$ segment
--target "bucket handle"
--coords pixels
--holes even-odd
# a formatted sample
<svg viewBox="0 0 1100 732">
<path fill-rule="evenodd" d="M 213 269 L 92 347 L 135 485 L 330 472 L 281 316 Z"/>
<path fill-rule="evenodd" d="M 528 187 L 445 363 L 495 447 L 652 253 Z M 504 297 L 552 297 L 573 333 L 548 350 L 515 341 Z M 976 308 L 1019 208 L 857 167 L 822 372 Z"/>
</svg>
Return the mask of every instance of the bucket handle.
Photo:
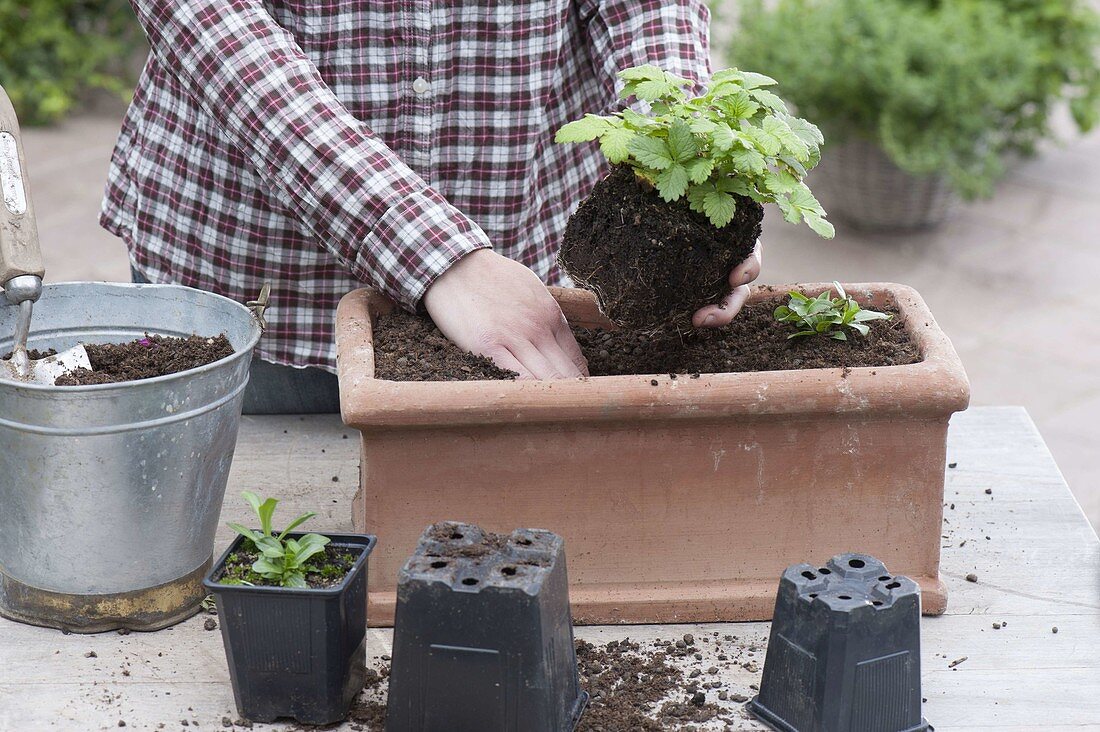
<svg viewBox="0 0 1100 732">
<path fill-rule="evenodd" d="M 253 315 L 256 319 L 262 331 L 266 331 L 267 327 L 267 322 L 265 318 L 265 313 L 269 305 L 271 287 L 270 283 L 264 283 L 256 300 L 246 302 L 247 307 L 251 310 Z"/>
</svg>

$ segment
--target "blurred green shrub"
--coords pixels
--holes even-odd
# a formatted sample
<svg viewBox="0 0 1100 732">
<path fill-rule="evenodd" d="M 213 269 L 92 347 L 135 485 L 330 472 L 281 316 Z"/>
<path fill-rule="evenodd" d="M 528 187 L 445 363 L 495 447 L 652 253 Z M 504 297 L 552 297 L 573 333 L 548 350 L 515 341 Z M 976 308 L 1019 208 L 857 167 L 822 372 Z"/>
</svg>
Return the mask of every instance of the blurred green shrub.
<svg viewBox="0 0 1100 732">
<path fill-rule="evenodd" d="M 757 69 L 782 81 L 785 97 L 796 105 L 799 114 L 816 120 L 825 132 L 827 144 L 854 135 L 876 142 L 900 168 L 914 174 L 946 174 L 958 192 L 967 197 L 988 194 L 1002 171 L 1006 151 L 1030 152 L 1040 138 L 1048 135 L 1052 109 L 1062 100 L 1069 100 L 1079 127 L 1086 130 L 1096 123 L 1100 84 L 1096 51 L 1100 36 L 1096 13 L 1078 0 L 771 0 L 743 0 L 738 31 L 728 46 L 734 64 Z"/>
<path fill-rule="evenodd" d="M 58 120 L 71 110 L 81 93 L 90 89 L 103 89 L 126 98 L 133 86 L 128 70 L 133 54 L 142 45 L 142 32 L 126 0 L 0 0 L 0 83 L 6 90 L 24 125 L 45 124 Z"/>
</svg>

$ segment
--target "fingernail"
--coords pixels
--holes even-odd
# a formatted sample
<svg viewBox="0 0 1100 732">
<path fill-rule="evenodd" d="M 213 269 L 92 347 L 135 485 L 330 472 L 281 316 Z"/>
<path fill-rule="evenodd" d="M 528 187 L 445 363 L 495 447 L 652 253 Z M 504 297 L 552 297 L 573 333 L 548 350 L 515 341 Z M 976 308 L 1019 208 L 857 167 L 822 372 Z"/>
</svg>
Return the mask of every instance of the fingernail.
<svg viewBox="0 0 1100 732">
<path fill-rule="evenodd" d="M 716 317 L 714 314 L 710 314 L 705 317 L 701 327 L 709 327 L 713 325 L 716 321 Z"/>
</svg>

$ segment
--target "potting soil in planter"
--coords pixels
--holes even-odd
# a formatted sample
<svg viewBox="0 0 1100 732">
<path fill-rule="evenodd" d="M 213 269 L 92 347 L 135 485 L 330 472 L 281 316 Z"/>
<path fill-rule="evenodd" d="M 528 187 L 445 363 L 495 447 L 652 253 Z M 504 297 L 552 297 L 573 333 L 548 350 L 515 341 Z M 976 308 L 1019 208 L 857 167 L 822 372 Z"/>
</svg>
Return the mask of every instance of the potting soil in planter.
<svg viewBox="0 0 1100 732">
<path fill-rule="evenodd" d="M 305 580 L 308 586 L 313 589 L 323 589 L 339 586 L 358 558 L 359 553 L 328 545 L 322 553 L 311 558 Z M 266 579 L 252 570 L 252 565 L 261 555 L 254 549 L 243 549 L 230 555 L 224 563 L 222 573 L 217 580 L 223 582 L 227 579 L 259 586 L 277 586 L 276 582 Z"/>
<path fill-rule="evenodd" d="M 75 386 L 129 382 L 177 373 L 209 364 L 232 355 L 235 351 L 223 333 L 215 337 L 205 337 L 194 335 L 183 338 L 149 335 L 127 343 L 113 344 L 85 344 L 92 369 L 77 369 L 56 379 L 55 386 Z"/>
<path fill-rule="evenodd" d="M 728 373 L 775 370 L 904 365 L 920 361 L 920 353 L 899 318 L 869 322 L 870 332 L 866 337 L 850 331 L 846 342 L 821 336 L 788 339 L 792 326 L 775 321 L 773 311 L 785 298 L 747 305 L 729 327 L 687 332 L 663 331 L 651 334 L 578 328 L 572 329 L 588 361 L 591 375 Z M 379 318 L 374 328 L 375 378 L 397 381 L 449 381 L 516 378 L 513 372 L 495 367 L 489 359 L 464 352 L 449 341 L 426 319 L 398 311 Z"/>
</svg>

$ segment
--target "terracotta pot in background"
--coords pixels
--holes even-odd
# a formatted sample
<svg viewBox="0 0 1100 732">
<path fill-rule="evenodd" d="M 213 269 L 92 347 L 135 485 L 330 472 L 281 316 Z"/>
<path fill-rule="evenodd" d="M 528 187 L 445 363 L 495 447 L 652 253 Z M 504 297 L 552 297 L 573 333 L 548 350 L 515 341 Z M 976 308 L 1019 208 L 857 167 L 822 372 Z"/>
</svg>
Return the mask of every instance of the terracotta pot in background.
<svg viewBox="0 0 1100 732">
<path fill-rule="evenodd" d="M 741 621 L 768 619 L 773 609 L 776 578 L 792 563 L 845 552 L 869 553 L 921 584 L 925 614 L 944 611 L 947 596 L 939 572 L 947 419 L 968 405 L 970 386 L 956 353 L 915 290 L 892 283 L 844 286 L 868 307 L 897 309 L 924 357 L 921 363 L 905 366 L 702 375 L 696 379 L 663 375 L 597 377 L 564 381 L 394 382 L 374 379 L 372 319 L 395 306 L 369 289 L 352 292 L 341 301 L 337 316 L 338 365 L 344 422 L 362 432 L 361 486 L 353 508 L 356 529 L 379 535 L 369 586 L 370 620 L 381 625 L 392 623 L 397 575 L 428 523 L 455 519 L 505 534 L 517 525 L 544 528 L 564 536 L 570 559 L 570 594 L 577 623 Z M 555 289 L 554 295 L 572 324 L 608 327 L 589 292 Z M 775 292 L 757 288 L 753 300 L 774 298 Z M 828 286 L 798 287 L 812 297 Z"/>
</svg>

